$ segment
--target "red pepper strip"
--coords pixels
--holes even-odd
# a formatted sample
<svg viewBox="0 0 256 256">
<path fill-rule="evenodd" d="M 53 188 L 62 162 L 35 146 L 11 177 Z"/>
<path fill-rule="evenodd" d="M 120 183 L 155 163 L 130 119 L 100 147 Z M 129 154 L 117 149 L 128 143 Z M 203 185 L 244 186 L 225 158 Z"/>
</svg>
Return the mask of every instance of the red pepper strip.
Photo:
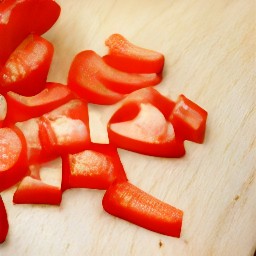
<svg viewBox="0 0 256 256">
<path fill-rule="evenodd" d="M 143 154 L 162 157 L 180 157 L 185 154 L 185 150 L 183 140 L 176 136 L 171 123 L 167 121 L 162 113 L 153 105 L 149 103 L 125 103 L 111 118 L 108 124 L 108 134 L 110 143 L 111 143 L 118 147 Z"/>
<path fill-rule="evenodd" d="M 68 154 L 62 158 L 63 174 L 63 182 L 62 186 L 63 190 L 70 188 L 82 188 L 103 189 L 107 189 L 115 180 L 122 181 L 126 181 L 127 179 L 126 175 L 118 154 L 117 150 L 114 146 L 107 144 L 92 144 L 89 148 L 81 152 L 74 154 Z"/>
<path fill-rule="evenodd" d="M 38 35 L 30 35 L 18 46 L 10 56 L 2 69 L 0 73 L 0 93 L 5 93 L 9 91 L 13 91 L 22 95 L 29 96 L 34 95 L 38 93 L 44 88 L 50 65 L 52 60 L 54 49 L 52 44 Z"/>
<path fill-rule="evenodd" d="M 62 195 L 61 186 L 59 186 L 48 184 L 41 180 L 41 177 L 40 172 L 42 168 L 41 166 L 30 166 L 31 175 L 27 176 L 22 180 L 14 194 L 13 199 L 13 203 L 18 204 L 41 204 L 60 205 L 62 199 Z M 61 172 L 61 169 L 58 170 Z M 52 170 L 48 170 L 51 171 L 52 173 Z"/>
<path fill-rule="evenodd" d="M 35 1 L 29 0 L 6 0 L 0 2 L 0 65 L 5 63 L 9 56 L 15 49 L 30 33 L 41 34 L 45 33 L 49 29 L 51 28 L 58 18 L 60 14 L 60 7 L 55 1 L 51 0 L 39 0 Z"/>
<path fill-rule="evenodd" d="M 27 153 L 28 163 L 31 164 L 40 163 L 48 161 L 56 157 L 57 157 L 57 153 L 55 153 L 49 154 L 43 147 L 40 139 L 39 132 L 39 122 L 40 122 L 39 118 L 33 118 L 26 121 L 16 123 L 15 126 L 18 127 L 23 134 L 25 138 L 27 146 Z"/>
<path fill-rule="evenodd" d="M 117 70 L 107 65 L 99 55 L 92 51 L 88 50 L 82 52 L 77 55 L 71 65 L 68 78 L 68 84 L 73 91 L 83 98 L 85 98 L 88 102 L 100 104 L 112 104 L 122 99 L 124 94 L 129 93 L 138 89 L 155 85 L 161 81 L 161 77 L 155 74 L 131 74 Z"/>
<path fill-rule="evenodd" d="M 203 143 L 205 135 L 206 123 L 208 113 L 206 111 L 183 95 L 180 95 L 177 101 L 172 113 L 169 118 L 172 123 L 174 127 L 175 133 L 186 140 L 188 140 L 199 143 Z"/>
<path fill-rule="evenodd" d="M 163 69 L 164 65 L 164 55 L 155 51 L 139 47 L 135 45 L 130 42 L 120 34 L 113 34 L 105 41 L 106 47 L 107 45 L 109 49 L 109 53 L 103 57 L 104 61 L 109 65 L 115 68 L 125 72 L 138 73 L 161 73 Z"/>
<path fill-rule="evenodd" d="M 27 171 L 27 152 L 26 143 L 23 135 L 18 129 L 14 128 L 13 129 L 9 128 L 1 128 L 0 131 L 0 192 L 14 185 L 26 175 Z"/>
<path fill-rule="evenodd" d="M 88 107 L 86 103 L 78 99 L 70 101 L 67 103 L 44 115 L 40 119 L 39 130 L 39 134 L 41 142 L 45 150 L 50 153 L 54 153 L 60 155 L 71 153 L 76 153 L 81 151 L 87 148 L 90 144 L 90 135 L 89 126 Z"/>
<path fill-rule="evenodd" d="M 1 196 L 0 197 L 0 243 L 3 243 L 6 239 L 8 232 L 9 228 L 8 217 L 7 219 L 7 214 L 4 203 Z"/>
<path fill-rule="evenodd" d="M 0 94 L 0 128 L 2 127 L 4 122 L 6 118 L 7 112 L 7 104 L 6 100 L 4 96 Z"/>
<path fill-rule="evenodd" d="M 8 106 L 8 110 L 5 125 L 8 125 L 17 122 L 25 121 L 31 118 L 38 117 L 56 108 L 74 98 L 72 93 L 67 86 L 57 83 L 52 83 L 48 82 L 45 89 L 38 94 L 34 96 L 28 96 L 30 97 L 23 96 L 11 91 L 6 94 L 6 98 Z"/>
<path fill-rule="evenodd" d="M 106 192 L 102 201 L 103 207 L 110 214 L 128 221 L 142 227 L 158 233 L 170 236 L 176 237 L 180 237 L 181 230 L 182 224 L 183 212 L 180 210 L 168 204 L 163 202 L 143 191 L 137 187 L 128 182 L 120 182 L 122 183 L 114 182 L 109 188 Z"/>
</svg>

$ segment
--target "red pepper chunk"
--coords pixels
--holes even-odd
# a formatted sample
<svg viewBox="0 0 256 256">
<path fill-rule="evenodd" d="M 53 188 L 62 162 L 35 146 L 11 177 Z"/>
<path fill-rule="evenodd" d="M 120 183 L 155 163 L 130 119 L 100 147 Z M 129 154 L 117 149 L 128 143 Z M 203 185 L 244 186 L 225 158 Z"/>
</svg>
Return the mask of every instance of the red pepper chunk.
<svg viewBox="0 0 256 256">
<path fill-rule="evenodd" d="M 180 157 L 185 154 L 185 150 L 183 140 L 176 136 L 176 135 L 171 122 L 167 121 L 164 115 L 158 108 L 151 104 L 137 101 L 139 102 L 135 102 L 125 103 L 121 108 L 116 111 L 109 121 L 108 126 L 108 131 L 109 141 L 116 146 L 125 149 L 143 154 L 162 157 Z"/>
<path fill-rule="evenodd" d="M 86 103 L 78 99 L 74 99 L 66 103 L 52 111 L 43 115 L 40 119 L 39 130 L 39 134 L 41 142 L 44 148 L 48 153 L 61 155 L 69 153 L 74 153 L 79 152 L 87 148 L 91 144 L 89 126 L 88 107 Z"/>
<path fill-rule="evenodd" d="M 31 165 L 30 168 L 30 175 L 26 176 L 20 183 L 17 189 L 14 194 L 13 199 L 13 203 L 18 204 L 41 204 L 60 205 L 62 199 L 61 180 L 59 183 L 59 187 L 55 184 L 48 184 L 49 181 L 44 181 L 41 176 L 42 176 L 41 171 L 43 168 L 43 166 L 37 165 Z M 56 170 L 49 169 L 48 171 L 50 171 L 52 176 L 59 175 L 52 172 Z M 61 168 L 55 168 L 55 169 L 61 173 Z M 51 177 L 53 179 L 57 177 L 52 177 Z M 54 182 L 51 180 L 52 183 Z"/>
<path fill-rule="evenodd" d="M 81 152 L 74 154 L 69 154 L 62 158 L 63 160 L 63 189 L 72 188 L 83 188 L 102 189 L 106 189 L 116 180 L 122 181 L 126 181 L 127 179 L 126 175 L 119 157 L 117 150 L 114 146 L 107 144 L 92 144 L 89 148 Z"/>
<path fill-rule="evenodd" d="M 4 96 L 0 94 L 0 128 L 2 127 L 4 122 L 6 118 L 7 112 L 7 104 L 6 100 Z"/>
<path fill-rule="evenodd" d="M 77 95 L 91 103 L 100 104 L 111 104 L 115 103 L 123 98 L 125 94 L 129 93 L 138 89 L 155 85 L 161 81 L 161 77 L 155 74 L 131 74 L 117 70 L 107 65 L 99 55 L 92 51 L 88 50 L 89 51 L 84 51 L 77 54 L 72 63 L 69 71 L 68 80 L 68 85 Z"/>
<path fill-rule="evenodd" d="M 207 116 L 207 112 L 195 103 L 190 100 L 183 95 L 180 95 L 177 101 L 172 113 L 169 118 L 172 123 L 174 127 L 175 132 L 180 136 L 186 140 L 188 140 L 199 143 L 203 143 L 205 135 L 206 124 Z"/>
<path fill-rule="evenodd" d="M 4 203 L 1 196 L 0 197 L 0 243 L 3 243 L 6 239 L 8 232 L 9 228 L 8 217 L 7 219 L 7 214 Z"/>
<path fill-rule="evenodd" d="M 6 98 L 8 106 L 7 116 L 5 123 L 7 125 L 17 122 L 25 121 L 31 118 L 38 117 L 56 108 L 74 98 L 72 93 L 67 86 L 58 83 L 54 83 L 48 82 L 44 90 L 34 96 L 23 96 L 11 91 L 6 94 Z"/>
<path fill-rule="evenodd" d="M 60 7 L 55 1 L 51 0 L 9 0 L 0 1 L 0 66 L 5 63 L 9 56 L 15 49 L 29 34 L 33 33 L 41 35 L 47 31 L 57 20 L 60 14 Z"/>
<path fill-rule="evenodd" d="M 102 203 L 105 210 L 112 215 L 123 219 L 137 225 L 155 232 L 166 235 L 176 237 L 180 237 L 183 215 L 182 211 L 168 204 L 161 201 L 128 182 L 116 182 L 111 185 L 104 195 Z"/>
<path fill-rule="evenodd" d="M 126 38 L 119 34 L 113 34 L 105 41 L 106 47 L 107 45 L 109 49 L 109 53 L 103 57 L 104 61 L 109 65 L 117 69 L 121 70 L 125 72 L 136 73 L 161 73 L 163 69 L 164 65 L 164 57 L 161 53 L 151 50 L 140 47 L 129 42 Z"/>
<path fill-rule="evenodd" d="M 9 128 L 1 128 L 0 131 L 0 192 L 14 185 L 19 181 L 26 175 L 27 171 L 27 152 L 26 143 L 23 135 L 18 129 L 14 128 L 13 129 Z"/>
<path fill-rule="evenodd" d="M 52 60 L 54 49 L 52 44 L 45 39 L 37 35 L 30 35 L 18 46 L 10 56 L 3 67 L 0 73 L 0 93 L 5 93 L 9 91 L 13 91 L 22 95 L 29 96 L 34 95 L 38 93 L 44 88 L 50 65 Z"/>
</svg>

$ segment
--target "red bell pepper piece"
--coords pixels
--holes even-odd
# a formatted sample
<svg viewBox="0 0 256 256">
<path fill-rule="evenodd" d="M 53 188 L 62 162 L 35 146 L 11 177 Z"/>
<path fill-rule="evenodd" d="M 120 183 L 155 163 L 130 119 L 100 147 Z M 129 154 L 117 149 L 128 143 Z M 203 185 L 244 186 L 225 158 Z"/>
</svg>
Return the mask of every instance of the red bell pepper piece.
<svg viewBox="0 0 256 256">
<path fill-rule="evenodd" d="M 168 121 L 166 117 L 160 110 L 164 107 L 163 103 L 165 103 L 165 114 L 169 114 L 173 107 L 173 103 L 165 99 L 161 104 L 162 96 L 156 92 L 151 95 L 154 89 L 143 89 L 143 93 L 135 92 L 134 95 L 129 95 L 124 101 L 122 106 L 114 114 L 109 121 L 108 126 L 108 131 L 109 141 L 118 147 L 140 153 L 148 155 L 166 157 L 180 157 L 185 154 L 185 150 L 183 140 L 176 135 L 173 128 L 172 123 Z M 141 98 L 142 94 L 147 97 Z"/>
<path fill-rule="evenodd" d="M 5 63 L 8 58 L 13 51 L 30 33 L 41 34 L 45 33 L 49 29 L 51 28 L 58 18 L 60 14 L 60 7 L 55 1 L 51 0 L 4 0 L 0 2 L 0 65 Z"/>
<path fill-rule="evenodd" d="M 89 118 L 88 115 L 88 107 L 86 103 L 78 99 L 74 99 L 50 112 L 43 115 L 40 119 L 39 130 L 40 130 L 39 134 L 42 144 L 46 151 L 50 153 L 56 153 L 62 155 L 68 153 L 74 153 L 79 152 L 87 148 L 90 144 Z"/>
<path fill-rule="evenodd" d="M 3 201 L 1 195 L 0 197 L 0 243 L 3 243 L 6 239 L 8 233 L 9 227 L 8 219 L 6 209 Z"/>
<path fill-rule="evenodd" d="M 156 232 L 166 235 L 176 237 L 180 237 L 181 230 L 182 224 L 183 212 L 180 210 L 168 204 L 161 201 L 128 182 L 114 182 L 109 188 L 106 192 L 102 201 L 103 207 L 110 214 L 128 221 L 142 227 L 150 230 Z"/>
<path fill-rule="evenodd" d="M 89 148 L 81 152 L 74 154 L 68 154 L 62 158 L 63 174 L 63 190 L 70 188 L 82 188 L 103 189 L 107 189 L 115 180 L 122 181 L 126 181 L 127 179 L 126 175 L 121 162 L 116 148 L 111 145 L 107 144 L 92 144 Z"/>
<path fill-rule="evenodd" d="M 75 93 L 89 102 L 97 104 L 112 104 L 122 99 L 124 94 L 129 93 L 138 89 L 155 85 L 161 81 L 161 77 L 155 74 L 131 74 L 114 69 L 105 63 L 101 57 L 94 52 L 88 50 L 77 54 L 72 63 L 69 71 L 68 80 L 68 85 Z"/>
<path fill-rule="evenodd" d="M 48 184 L 49 181 L 45 181 L 41 178 L 42 174 L 41 173 L 44 166 L 33 165 L 35 166 L 30 166 L 30 175 L 24 177 L 14 194 L 13 199 L 14 204 L 41 204 L 60 205 L 62 199 L 61 182 L 62 181 L 58 181 L 58 185 L 57 187 L 54 181 L 54 184 Z M 54 176 L 58 176 L 58 173 L 54 172 L 55 170 L 61 174 L 61 167 L 57 166 L 56 170 L 48 169 L 47 171 L 52 173 L 50 174 Z M 56 177 L 52 177 L 50 178 L 56 179 Z"/>
<path fill-rule="evenodd" d="M 0 128 L 2 127 L 5 119 L 6 119 L 7 111 L 7 104 L 6 100 L 4 96 L 0 94 Z"/>
<path fill-rule="evenodd" d="M 8 110 L 6 119 L 5 123 L 6 125 L 27 120 L 31 118 L 38 117 L 56 108 L 74 98 L 72 93 L 67 86 L 57 83 L 52 83 L 48 82 L 45 89 L 38 94 L 34 96 L 23 96 L 11 91 L 6 94 L 6 98 L 8 106 Z"/>
<path fill-rule="evenodd" d="M 30 35 L 18 46 L 10 56 L 6 62 L 0 73 L 0 92 L 5 93 L 9 91 L 13 91 L 22 95 L 29 96 L 34 95 L 38 93 L 44 88 L 50 65 L 52 60 L 53 54 L 54 49 L 52 44 L 45 39 L 37 35 Z"/>
<path fill-rule="evenodd" d="M 190 100 L 183 95 L 180 95 L 178 99 L 171 115 L 169 119 L 172 123 L 176 134 L 184 139 L 199 143 L 203 143 L 205 135 L 206 126 L 206 122 L 208 113 L 202 108 L 195 103 Z"/>
<path fill-rule="evenodd" d="M 56 157 L 58 155 L 55 153 L 50 154 L 46 151 L 42 145 L 40 138 L 39 129 L 39 125 L 40 121 L 39 118 L 33 118 L 26 121 L 16 123 L 15 126 L 20 129 L 20 130 L 23 134 L 25 138 L 27 147 L 27 154 L 28 162 L 29 164 L 33 164 L 45 162 L 50 160 Z"/>
<path fill-rule="evenodd" d="M 129 42 L 126 38 L 119 34 L 113 34 L 105 41 L 106 47 L 107 45 L 109 49 L 109 53 L 103 57 L 104 61 L 109 65 L 117 69 L 121 70 L 125 72 L 138 73 L 161 73 L 163 69 L 164 65 L 164 57 L 161 53 L 148 49 L 142 48 Z"/>
<path fill-rule="evenodd" d="M 0 131 L 0 192 L 14 185 L 26 175 L 27 171 L 27 156 L 26 143 L 23 135 L 18 129 L 14 128 L 13 129 L 9 128 L 1 128 Z"/>
</svg>

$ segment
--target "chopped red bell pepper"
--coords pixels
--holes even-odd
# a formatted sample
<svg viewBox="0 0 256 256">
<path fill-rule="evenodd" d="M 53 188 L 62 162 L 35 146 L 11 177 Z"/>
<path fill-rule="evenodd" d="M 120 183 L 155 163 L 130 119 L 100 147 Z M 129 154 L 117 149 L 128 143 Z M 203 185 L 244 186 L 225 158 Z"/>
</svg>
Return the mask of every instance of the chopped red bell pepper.
<svg viewBox="0 0 256 256">
<path fill-rule="evenodd" d="M 7 112 L 7 104 L 6 100 L 4 96 L 0 94 L 0 128 L 2 127 L 4 122 L 6 118 Z"/>
<path fill-rule="evenodd" d="M 109 49 L 109 53 L 103 57 L 104 61 L 109 65 L 117 69 L 121 70 L 125 72 L 138 73 L 161 73 L 163 69 L 164 65 L 164 57 L 161 53 L 148 49 L 142 48 L 129 42 L 126 38 L 119 34 L 113 34 L 105 41 L 106 47 L 107 45 Z"/>
<path fill-rule="evenodd" d="M 103 189 L 107 189 L 115 180 L 122 181 L 126 181 L 127 179 L 123 166 L 121 162 L 116 148 L 109 144 L 92 144 L 89 148 L 81 152 L 74 154 L 69 154 L 63 157 L 62 156 L 63 176 L 63 182 L 62 186 L 63 190 L 70 188 L 82 188 Z"/>
<path fill-rule="evenodd" d="M 183 95 L 180 95 L 177 101 L 172 113 L 169 118 L 173 125 L 176 133 L 185 140 L 188 140 L 199 143 L 203 143 L 205 135 L 206 126 L 206 122 L 208 113 L 202 108 L 195 103 L 190 100 Z"/>
<path fill-rule="evenodd" d="M 47 150 L 45 150 L 40 139 L 39 128 L 40 119 L 38 118 L 34 118 L 21 122 L 17 122 L 15 125 L 23 134 L 25 138 L 27 146 L 27 156 L 29 165 L 33 164 L 45 162 L 57 157 L 57 153 L 52 152 L 54 153 L 49 154 Z"/>
<path fill-rule="evenodd" d="M 56 177 L 50 177 L 54 182 L 54 184 L 48 184 L 49 181 L 44 181 L 41 176 L 43 175 L 41 173 L 44 166 L 34 165 L 30 167 L 30 175 L 24 177 L 14 194 L 13 199 L 14 204 L 43 204 L 60 205 L 62 199 L 61 182 L 60 180 L 57 186 L 55 183 Z M 51 169 L 46 170 L 52 174 L 50 175 L 57 176 L 62 176 L 55 172 Z M 61 175 L 61 167 L 56 169 Z"/>
<path fill-rule="evenodd" d="M 87 148 L 90 144 L 90 135 L 89 126 L 88 107 L 86 103 L 78 99 L 74 99 L 50 112 L 43 115 L 40 119 L 39 130 L 39 134 L 41 142 L 45 150 L 51 153 L 56 153 L 60 155 L 79 152 Z"/>
<path fill-rule="evenodd" d="M 185 154 L 185 150 L 183 140 L 176 135 L 172 123 L 167 120 L 166 116 L 173 108 L 173 103 L 162 96 L 153 89 L 143 89 L 142 93 L 139 91 L 132 94 L 125 99 L 122 106 L 116 111 L 109 121 L 108 126 L 108 131 L 109 141 L 118 147 L 140 153 L 148 155 L 166 157 L 180 157 Z M 165 115 L 160 111 L 163 109 L 165 104 Z M 142 94 L 147 97 L 141 98 Z"/>
<path fill-rule="evenodd" d="M 49 29 L 50 29 L 57 20 L 60 14 L 60 7 L 55 1 L 51 0 L 36 0 L 38 1 L 30 0 L 4 0 L 0 2 L 0 65 L 5 63 L 9 56 L 15 49 L 30 33 L 41 34 L 45 33 Z"/>
<path fill-rule="evenodd" d="M 41 91 L 45 86 L 46 80 L 53 55 L 54 48 L 52 44 L 45 39 L 37 35 L 30 35 L 14 50 L 8 59 L 0 72 L 0 93 L 5 93 L 9 91 L 13 91 L 22 95 L 29 96 L 35 95 Z"/>
<path fill-rule="evenodd" d="M 6 209 L 3 201 L 1 195 L 0 196 L 0 243 L 3 243 L 6 239 L 8 233 L 9 227 L 8 219 Z"/>
<path fill-rule="evenodd" d="M 88 50 L 89 51 L 84 51 L 77 54 L 72 63 L 69 71 L 68 80 L 68 85 L 75 93 L 89 102 L 97 104 L 111 104 L 115 103 L 123 98 L 125 93 L 129 93 L 138 89 L 155 85 L 161 81 L 161 77 L 155 74 L 133 74 L 122 72 L 111 67 L 105 63 L 101 57 L 92 51 Z"/>
<path fill-rule="evenodd" d="M 156 232 L 166 235 L 176 237 L 180 237 L 183 215 L 182 211 L 168 204 L 161 201 L 128 182 L 114 182 L 109 188 L 106 192 L 102 201 L 103 207 L 110 214 L 128 221 L 142 227 L 150 230 Z"/>
<path fill-rule="evenodd" d="M 6 98 L 8 106 L 8 110 L 6 118 L 5 125 L 8 125 L 13 123 L 27 120 L 31 118 L 38 117 L 56 108 L 74 98 L 72 93 L 67 86 L 58 83 L 54 83 L 48 82 L 45 89 L 36 95 L 34 96 L 23 96 L 11 91 L 6 94 Z"/>
<path fill-rule="evenodd" d="M 14 128 L 1 128 L 0 131 L 0 192 L 14 185 L 26 175 L 27 171 L 27 149 L 25 139 L 22 133 L 18 129 Z"/>
</svg>

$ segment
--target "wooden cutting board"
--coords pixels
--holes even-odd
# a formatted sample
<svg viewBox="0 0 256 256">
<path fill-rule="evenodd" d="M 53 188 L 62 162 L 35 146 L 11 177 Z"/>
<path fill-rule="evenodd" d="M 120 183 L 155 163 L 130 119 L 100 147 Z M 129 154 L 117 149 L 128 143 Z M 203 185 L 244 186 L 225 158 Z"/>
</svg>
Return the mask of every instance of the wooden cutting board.
<svg viewBox="0 0 256 256">
<path fill-rule="evenodd" d="M 168 159 L 145 156 L 123 150 L 118 150 L 130 181 L 142 189 L 164 201 L 185 211 L 181 239 L 164 236 L 141 228 L 107 214 L 102 210 L 101 202 L 104 191 L 78 189 L 65 192 L 61 207 L 21 205 L 12 205 L 12 195 L 14 188 L 2 193 L 9 214 L 10 230 L 7 241 L 0 246 L 0 256 L 97 255 L 147 255 L 196 256 L 200 255 L 227 256 L 252 256 L 256 247 L 256 115 L 255 102 L 256 98 L 255 57 L 256 48 L 255 13 L 256 9 L 254 0 L 140 0 L 107 0 L 90 1 L 82 0 L 70 1 L 58 0 L 62 8 L 61 17 L 52 29 L 44 36 L 55 45 L 55 54 L 48 80 L 65 83 L 70 63 L 77 52 L 90 48 L 103 56 L 107 51 L 103 41 L 113 33 L 120 33 L 137 45 L 162 52 L 166 59 L 163 81 L 157 88 L 160 92 L 174 100 L 182 93 L 208 111 L 209 115 L 205 143 L 201 145 L 186 141 L 186 155 L 180 159 Z M 106 123 L 118 105 L 106 106 L 90 105 L 90 122 L 93 141 L 98 142 L 107 142 Z"/>
</svg>

